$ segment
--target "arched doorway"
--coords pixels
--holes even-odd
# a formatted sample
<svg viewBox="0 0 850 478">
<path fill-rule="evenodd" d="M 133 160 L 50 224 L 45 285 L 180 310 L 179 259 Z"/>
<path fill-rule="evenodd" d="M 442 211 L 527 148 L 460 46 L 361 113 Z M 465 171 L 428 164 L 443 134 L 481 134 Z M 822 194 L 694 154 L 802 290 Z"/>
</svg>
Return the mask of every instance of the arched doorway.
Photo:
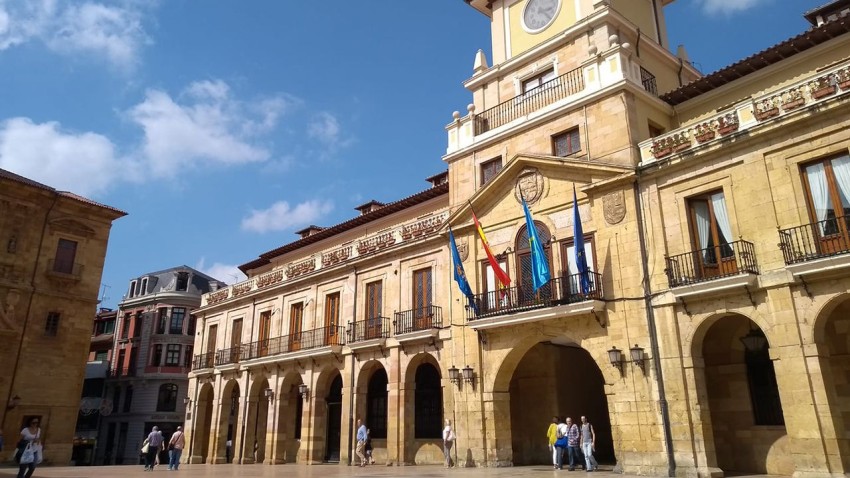
<svg viewBox="0 0 850 478">
<path fill-rule="evenodd" d="M 401 415 L 394 423 L 398 425 L 399 437 L 403 447 L 400 453 L 400 460 L 408 464 L 432 464 L 443 463 L 442 444 L 442 430 L 444 414 L 443 405 L 443 389 L 442 376 L 438 362 L 435 357 L 428 353 L 419 353 L 409 361 L 403 375 L 403 397 Z"/>
<path fill-rule="evenodd" d="M 240 400 L 241 394 L 239 385 L 236 380 L 229 380 L 225 386 L 222 393 L 223 400 L 219 423 L 218 450 L 217 457 L 225 457 L 225 462 L 229 463 L 233 461 L 236 451 L 240 445 L 237 434 L 239 421 L 239 416 Z M 227 443 L 231 443 L 231 447 L 227 447 Z"/>
<path fill-rule="evenodd" d="M 414 405 L 415 420 L 414 425 L 414 435 L 416 439 L 441 439 L 443 426 L 442 393 L 442 388 L 440 372 L 432 363 L 425 362 L 417 367 L 415 376 Z"/>
<path fill-rule="evenodd" d="M 850 299 L 845 297 L 832 308 L 824 312 L 816 322 L 818 326 L 815 330 L 815 339 L 820 357 L 820 366 L 834 429 L 841 462 L 845 473 L 850 471 L 850 372 Z"/>
<path fill-rule="evenodd" d="M 552 465 L 552 453 L 541 444 L 553 416 L 569 417 L 580 426 L 580 416 L 586 416 L 596 435 L 596 451 L 594 455 L 600 464 L 612 464 L 616 462 L 604 379 L 601 370 L 587 351 L 572 342 L 557 343 L 547 342 L 538 343 L 530 348 L 517 363 L 512 373 L 508 387 L 510 410 L 510 439 L 513 452 L 511 460 L 514 465 Z M 504 426 L 496 422 L 496 427 Z"/>
<path fill-rule="evenodd" d="M 337 373 L 330 386 L 326 397 L 325 398 L 327 410 L 326 443 L 324 460 L 328 462 L 339 462 L 340 458 L 341 443 L 342 393 L 343 384 L 341 375 Z"/>
<path fill-rule="evenodd" d="M 265 447 L 267 438 L 267 428 L 269 421 L 269 398 L 265 391 L 270 387 L 267 379 L 263 378 L 255 381 L 251 388 L 251 392 L 249 396 L 245 437 L 244 462 L 251 463 L 264 463 L 266 451 Z"/>
<path fill-rule="evenodd" d="M 795 466 L 789 461 L 790 451 L 774 366 L 769 354 L 769 343 L 763 332 L 752 320 L 740 315 L 734 314 L 717 318 L 709 324 L 701 344 L 694 340 L 695 356 L 703 358 L 704 372 L 696 375 L 699 399 L 708 405 L 717 466 L 725 472 L 792 474 Z"/>
<path fill-rule="evenodd" d="M 372 440 L 383 440 L 387 438 L 388 418 L 388 378 L 386 372 L 382 366 L 375 370 L 370 378 L 368 383 L 366 403 L 366 424 L 369 429 Z"/>
<path fill-rule="evenodd" d="M 213 399 L 214 390 L 212 385 L 208 383 L 202 386 L 198 396 L 198 401 L 196 409 L 194 437 L 192 440 L 195 448 L 191 454 L 197 459 L 192 462 L 209 463 L 211 458 L 209 451 L 210 449 L 210 439 L 212 423 L 213 408 L 214 398 Z"/>
</svg>

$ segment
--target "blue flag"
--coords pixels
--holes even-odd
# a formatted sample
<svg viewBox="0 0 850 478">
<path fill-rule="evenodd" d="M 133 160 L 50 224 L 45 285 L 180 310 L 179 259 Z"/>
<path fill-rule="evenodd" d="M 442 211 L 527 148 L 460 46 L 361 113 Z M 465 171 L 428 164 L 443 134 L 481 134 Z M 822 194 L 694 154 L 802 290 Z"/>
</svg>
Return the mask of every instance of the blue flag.
<svg viewBox="0 0 850 478">
<path fill-rule="evenodd" d="M 536 228 L 525 200 L 522 197 L 522 203 L 525 215 L 527 231 L 531 253 L 533 289 L 535 293 L 542 287 L 548 283 L 551 278 L 548 266 L 548 261 L 542 245 L 539 240 Z"/>
<path fill-rule="evenodd" d="M 449 235 L 453 264 L 454 274 L 454 278 L 457 283 L 460 290 L 467 298 L 470 306 L 474 311 L 477 316 L 478 314 L 478 309 L 471 289 L 466 276 L 463 266 L 452 231 L 449 228 Z"/>
<path fill-rule="evenodd" d="M 585 252 L 585 246 L 579 209 L 577 201 L 575 186 L 574 187 L 574 199 L 573 208 L 574 216 L 573 221 L 575 257 L 575 263 L 579 276 L 578 280 L 583 294 L 588 294 L 590 290 L 590 277 Z"/>
</svg>

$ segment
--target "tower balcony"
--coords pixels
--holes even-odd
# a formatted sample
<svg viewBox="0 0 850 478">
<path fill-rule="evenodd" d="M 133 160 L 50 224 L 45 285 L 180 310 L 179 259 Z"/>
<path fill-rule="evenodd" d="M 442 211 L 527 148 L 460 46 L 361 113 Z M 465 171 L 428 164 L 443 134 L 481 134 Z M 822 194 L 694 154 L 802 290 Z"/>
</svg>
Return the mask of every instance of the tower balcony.
<svg viewBox="0 0 850 478">
<path fill-rule="evenodd" d="M 603 310 L 602 293 L 602 275 L 595 272 L 587 272 L 586 281 L 583 285 L 582 274 L 573 274 L 553 279 L 535 292 L 530 286 L 517 286 L 475 295 L 474 299 L 475 307 L 467 307 L 467 319 L 470 327 L 476 330 L 515 325 L 543 320 L 587 314 Z"/>
</svg>

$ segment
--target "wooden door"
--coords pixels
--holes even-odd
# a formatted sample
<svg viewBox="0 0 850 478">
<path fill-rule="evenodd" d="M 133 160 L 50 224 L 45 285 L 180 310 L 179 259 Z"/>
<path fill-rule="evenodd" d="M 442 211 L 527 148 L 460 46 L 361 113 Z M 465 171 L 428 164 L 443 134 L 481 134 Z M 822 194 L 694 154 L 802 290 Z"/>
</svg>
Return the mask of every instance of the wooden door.
<svg viewBox="0 0 850 478">
<path fill-rule="evenodd" d="M 356 339 L 371 339 L 380 338 L 382 325 L 381 321 L 382 311 L 382 281 L 378 281 L 367 284 L 366 291 L 366 315 L 363 331 L 363 337 L 356 337 Z"/>
<path fill-rule="evenodd" d="M 242 334 L 242 325 L 243 321 L 241 318 L 233 320 L 231 331 L 230 356 L 230 363 L 236 363 L 239 361 L 240 357 Z"/>
<path fill-rule="evenodd" d="M 325 318 L 324 341 L 323 345 L 338 345 L 338 334 L 340 303 L 340 292 L 326 295 L 325 310 Z"/>
<path fill-rule="evenodd" d="M 301 339 L 302 331 L 303 313 L 304 305 L 302 301 L 291 305 L 290 312 L 289 346 L 289 351 L 297 351 L 301 349 Z"/>
<path fill-rule="evenodd" d="M 689 200 L 690 213 L 691 219 L 694 256 L 694 261 L 696 265 L 696 279 L 705 279 L 735 274 L 738 270 L 737 260 L 729 238 L 724 236 L 718 224 L 718 214 L 726 214 L 715 210 L 715 205 L 711 198 L 718 194 L 722 195 L 722 191 L 699 198 L 693 198 Z M 707 220 L 707 231 L 700 231 L 699 223 Z M 703 239 L 701 234 L 708 235 Z"/>
<path fill-rule="evenodd" d="M 257 346 L 257 356 L 262 357 L 268 355 L 271 323 L 271 311 L 265 311 L 260 314 L 259 335 L 259 340 Z"/>
<path fill-rule="evenodd" d="M 433 320 L 431 308 L 432 302 L 432 270 L 429 268 L 415 271 L 413 275 L 413 321 L 413 330 L 424 330 L 433 327 Z"/>
<path fill-rule="evenodd" d="M 218 324 L 214 325 L 211 325 L 208 330 L 207 343 L 206 353 L 203 360 L 206 362 L 205 364 L 207 368 L 213 366 L 213 357 L 215 357 L 217 338 L 217 334 Z"/>
<path fill-rule="evenodd" d="M 835 173 L 834 162 L 847 162 L 847 156 L 806 165 L 803 180 L 806 185 L 807 201 L 811 212 L 813 235 L 816 239 L 817 254 L 826 255 L 847 251 L 850 247 L 850 236 L 848 222 L 850 215 L 850 198 L 844 197 L 843 190 Z M 816 203 L 821 201 L 825 202 L 820 205 L 826 218 L 819 220 Z M 815 201 L 813 194 L 813 188 L 820 191 L 824 195 L 819 201 Z"/>
<path fill-rule="evenodd" d="M 517 305 L 521 307 L 531 305 L 550 300 L 552 296 L 551 282 L 544 285 L 535 292 L 533 287 L 532 264 L 532 256 L 529 241 L 528 227 L 523 227 L 517 237 L 516 245 L 517 255 L 517 288 L 516 297 Z M 550 243 L 551 235 L 547 227 L 541 223 L 535 222 L 538 239 L 543 246 L 544 251 L 551 278 L 552 274 L 551 253 Z"/>
</svg>

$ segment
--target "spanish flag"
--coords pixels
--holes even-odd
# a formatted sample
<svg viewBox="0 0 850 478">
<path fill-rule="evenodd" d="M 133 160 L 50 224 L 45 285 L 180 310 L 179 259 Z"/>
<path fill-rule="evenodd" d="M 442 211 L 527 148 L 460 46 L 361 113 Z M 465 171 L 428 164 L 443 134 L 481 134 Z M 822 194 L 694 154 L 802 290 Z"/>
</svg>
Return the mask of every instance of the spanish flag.
<svg viewBox="0 0 850 478">
<path fill-rule="evenodd" d="M 498 262 L 492 253 L 488 242 L 482 228 L 474 211 L 469 205 L 472 211 L 472 215 L 476 229 L 481 240 L 489 262 L 495 276 L 499 282 L 499 288 L 504 294 L 504 289 L 508 287 L 511 281 L 507 273 L 503 271 Z"/>
</svg>

